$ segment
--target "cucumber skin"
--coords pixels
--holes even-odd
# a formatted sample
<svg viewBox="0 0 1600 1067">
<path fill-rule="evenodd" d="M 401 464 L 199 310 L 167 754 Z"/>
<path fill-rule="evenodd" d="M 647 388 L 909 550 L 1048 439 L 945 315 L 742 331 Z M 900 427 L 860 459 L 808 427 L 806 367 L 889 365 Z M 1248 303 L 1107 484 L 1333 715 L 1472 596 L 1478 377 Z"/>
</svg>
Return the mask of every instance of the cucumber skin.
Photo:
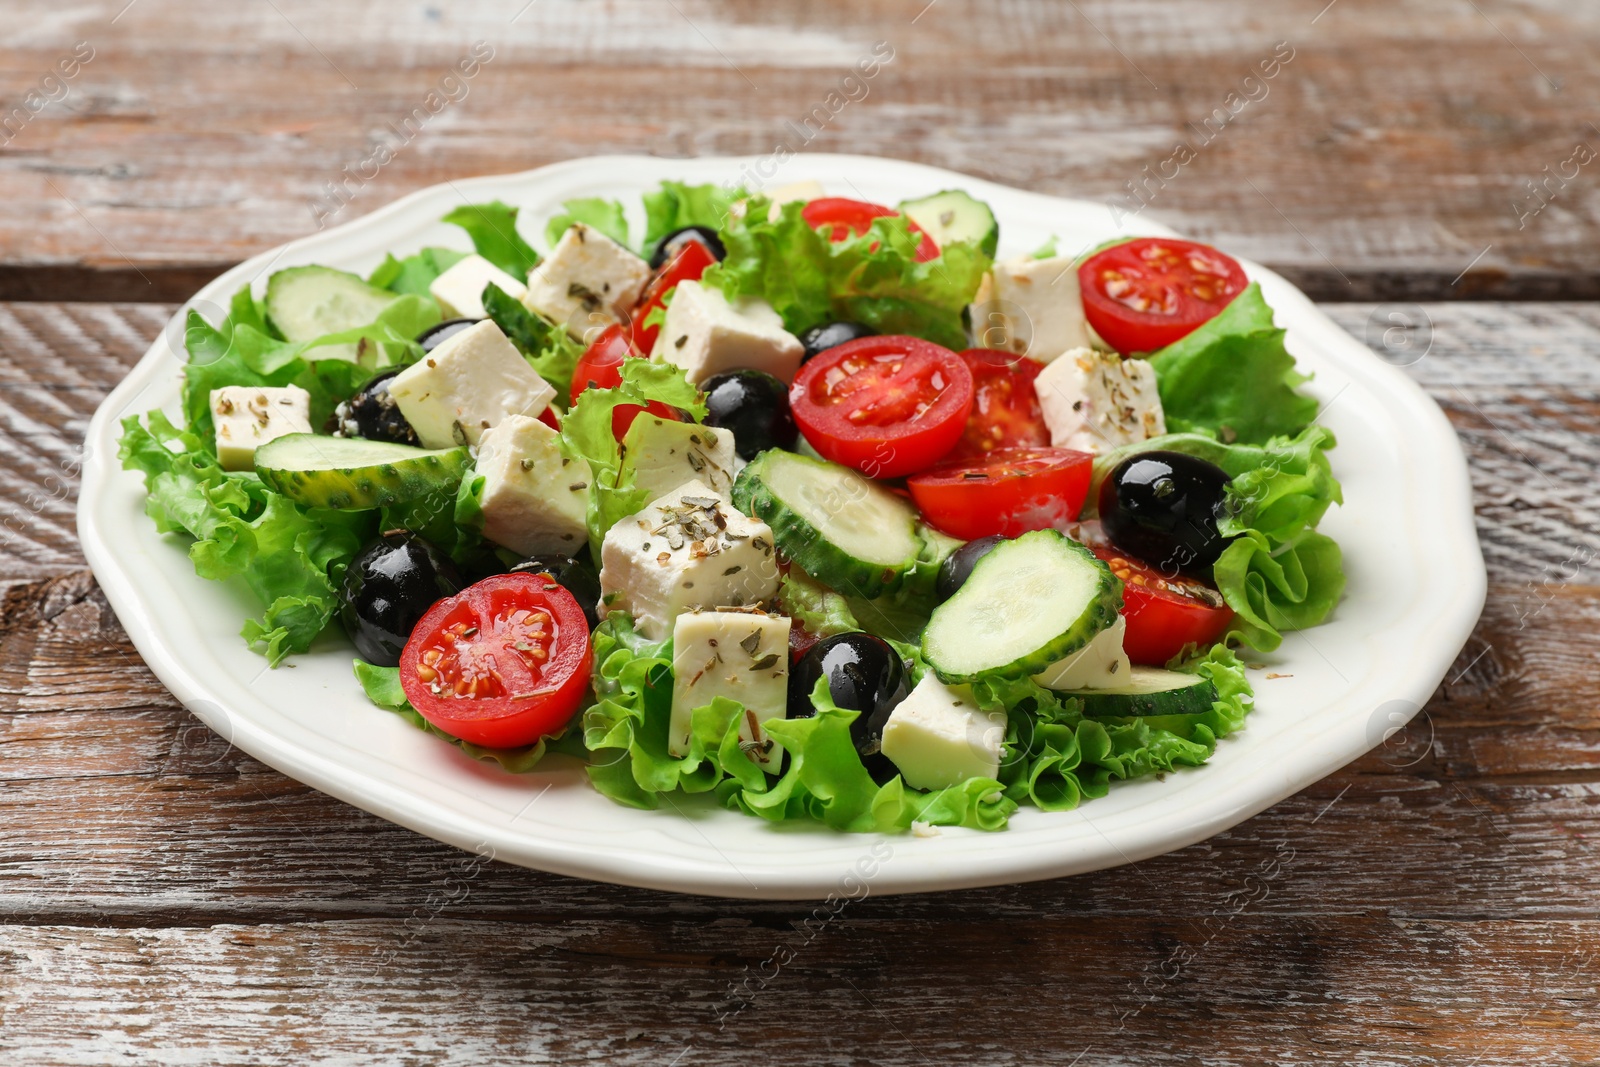
<svg viewBox="0 0 1600 1067">
<path fill-rule="evenodd" d="M 1173 730 L 1182 722 L 1189 721 L 1210 712 L 1218 694 L 1215 686 L 1200 675 L 1195 675 L 1196 685 L 1182 689 L 1148 694 L 1136 694 L 1089 690 L 1069 694 L 1083 701 L 1083 715 L 1098 720 L 1144 720 L 1148 725 Z M 1203 685 L 1202 696 L 1180 694 L 1193 694 Z"/>
<path fill-rule="evenodd" d="M 472 466 L 473 459 L 465 447 L 391 463 L 351 468 L 332 468 L 308 471 L 257 467 L 257 474 L 271 488 L 303 506 L 341 510 L 367 510 L 410 502 L 453 483 L 458 484 Z"/>
<path fill-rule="evenodd" d="M 789 561 L 814 578 L 851 595 L 870 599 L 898 592 L 917 568 L 922 543 L 913 526 L 912 534 L 920 550 L 898 567 L 886 567 L 864 563 L 836 548 L 825 539 L 824 535 L 781 501 L 762 480 L 763 458 L 771 452 L 758 456 L 740 471 L 731 490 L 732 501 L 741 511 L 765 521 L 773 532 L 775 545 Z"/>
<path fill-rule="evenodd" d="M 1102 573 L 1101 582 L 1090 602 L 1068 630 L 1038 650 L 1008 664 L 967 673 L 948 672 L 940 667 L 929 647 L 929 633 L 934 630 L 938 608 L 922 636 L 922 654 L 941 681 L 947 684 L 968 684 L 985 678 L 1006 679 L 1029 678 L 1084 647 L 1100 632 L 1113 625 L 1123 605 L 1122 584 L 1110 571 L 1109 567 L 1085 547 L 1055 530 L 1046 529 L 1025 534 L 1015 540 L 1043 535 L 1057 537 L 1071 550 L 1093 563 Z M 999 547 L 978 561 L 963 588 L 970 587 L 985 565 L 991 562 L 999 552 Z"/>
</svg>

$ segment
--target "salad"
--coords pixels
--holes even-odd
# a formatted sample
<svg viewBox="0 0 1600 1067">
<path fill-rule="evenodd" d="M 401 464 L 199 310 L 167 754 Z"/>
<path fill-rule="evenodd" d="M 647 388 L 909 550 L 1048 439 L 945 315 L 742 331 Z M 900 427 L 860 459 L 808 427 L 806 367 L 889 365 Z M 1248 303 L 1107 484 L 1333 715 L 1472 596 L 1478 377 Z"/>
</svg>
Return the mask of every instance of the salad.
<svg viewBox="0 0 1600 1067">
<path fill-rule="evenodd" d="M 238 292 L 220 323 L 189 312 L 180 422 L 158 410 L 124 420 L 120 459 L 145 477 L 148 514 L 162 532 L 184 536 L 199 576 L 248 584 L 265 608 L 241 633 L 273 666 L 343 632 L 356 649 L 355 679 L 372 701 L 475 756 L 528 772 L 552 749 L 583 759 L 593 787 L 619 803 L 653 809 L 677 793 L 706 793 L 744 814 L 870 832 L 945 824 L 999 830 L 1019 805 L 1067 810 L 1125 780 L 1202 764 L 1249 713 L 1253 694 L 1237 649 L 1274 650 L 1286 632 L 1322 623 L 1344 588 L 1339 547 L 1315 527 L 1341 493 L 1326 454 L 1334 446 L 1257 285 L 1223 252 L 1176 238 L 1122 239 L 1073 257 L 1054 248 L 997 260 L 1000 229 L 988 205 L 956 189 L 886 206 L 830 196 L 814 182 L 762 193 L 668 182 L 644 196 L 645 233 L 635 238 L 620 202 L 573 199 L 545 227 L 542 253 L 518 231 L 518 209 L 495 201 L 451 211 L 474 251 L 432 247 L 386 260 L 366 277 L 323 266 L 290 267 Z"/>
</svg>

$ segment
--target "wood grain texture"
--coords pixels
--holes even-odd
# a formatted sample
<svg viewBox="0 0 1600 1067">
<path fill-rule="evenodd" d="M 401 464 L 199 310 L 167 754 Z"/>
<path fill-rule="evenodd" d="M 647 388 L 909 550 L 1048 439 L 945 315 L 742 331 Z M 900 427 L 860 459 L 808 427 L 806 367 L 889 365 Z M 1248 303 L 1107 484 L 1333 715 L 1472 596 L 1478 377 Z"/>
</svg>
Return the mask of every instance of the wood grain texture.
<svg viewBox="0 0 1600 1067">
<path fill-rule="evenodd" d="M 1459 304 L 1331 306 L 1326 310 L 1379 351 L 1396 310 L 1425 323 L 1426 355 L 1407 366 L 1453 418 L 1470 459 L 1492 589 L 1483 620 L 1423 715 L 1381 750 L 1226 833 L 1178 853 L 1091 876 L 960 893 L 857 900 L 832 917 L 807 905 L 709 900 L 598 885 L 476 860 L 294 783 L 235 750 L 185 713 L 140 663 L 71 540 L 75 465 L 88 413 L 168 320 L 170 307 L 0 304 L 0 514 L 7 516 L 0 615 L 0 1053 L 5 1063 L 508 1063 L 512 1062 L 747 1063 L 754 1058 L 810 1063 L 1480 1063 L 1588 1062 L 1598 1057 L 1595 874 L 1600 857 L 1600 584 L 1584 559 L 1600 538 L 1591 484 L 1600 419 L 1600 306 Z"/>
<path fill-rule="evenodd" d="M 1281 270 L 1321 299 L 1600 297 L 1600 161 L 1571 162 L 1578 144 L 1600 153 L 1590 105 L 1600 91 L 1600 21 L 1591 5 L 1444 0 L 1300 0 L 1265 6 L 1226 1 L 870 0 L 863 2 L 486 0 L 445 5 L 289 0 L 243 6 L 109 0 L 69 6 L 14 0 L 0 55 L 0 122 L 17 115 L 0 140 L 0 295 L 11 299 L 180 300 L 231 262 L 317 228 L 313 202 L 346 181 L 352 200 L 331 221 L 344 222 L 425 185 L 611 151 L 658 154 L 769 153 L 781 146 L 915 158 L 1031 189 L 1135 206 L 1128 184 L 1142 183 L 1150 216 Z M 495 50 L 476 78 L 444 87 L 445 107 L 397 133 L 477 40 Z M 36 116 L 24 104 L 80 39 L 94 52 L 73 79 L 49 85 Z M 894 55 L 876 76 L 828 102 L 855 63 L 883 40 Z M 1293 56 L 1270 81 L 1245 82 L 1281 41 Z M 382 143 L 395 158 L 381 167 L 363 166 Z M 1182 139 L 1195 158 L 1165 165 Z M 810 134 L 795 131 L 820 106 Z"/>
</svg>

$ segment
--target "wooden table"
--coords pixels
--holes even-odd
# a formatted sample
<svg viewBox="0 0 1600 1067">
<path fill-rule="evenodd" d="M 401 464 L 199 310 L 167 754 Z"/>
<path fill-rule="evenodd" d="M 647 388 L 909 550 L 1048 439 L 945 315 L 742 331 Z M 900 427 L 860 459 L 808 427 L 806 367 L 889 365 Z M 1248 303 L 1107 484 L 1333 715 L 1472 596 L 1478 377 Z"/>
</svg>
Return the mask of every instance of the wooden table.
<svg viewBox="0 0 1600 1067">
<path fill-rule="evenodd" d="M 1565 165 L 1592 144 L 1600 25 L 1587 8 L 1490 0 L 1301 0 L 1271 5 L 1205 0 L 756 2 L 310 3 L 183 5 L 155 0 L 67 6 L 13 1 L 0 57 L 0 121 L 0 383 L 0 1063 L 489 1063 L 594 1059 L 609 1063 L 1554 1063 L 1598 1060 L 1600 723 L 1600 594 L 1589 566 L 1600 545 L 1593 480 L 1600 453 L 1600 305 L 1600 272 L 1600 160 Z M 1421 717 L 1380 751 L 1208 843 L 1131 867 L 1037 885 L 859 902 L 816 930 L 804 905 L 715 901 L 615 888 L 486 864 L 329 799 L 232 750 L 180 708 L 141 664 L 87 571 L 72 532 L 77 452 L 88 416 L 186 296 L 230 262 L 314 228 L 310 204 L 440 86 L 452 97 L 334 217 L 340 222 L 438 180 L 611 151 L 770 152 L 879 40 L 895 55 L 808 147 L 921 159 L 1046 192 L 1115 198 L 1238 91 L 1247 101 L 1165 185 L 1144 184 L 1150 215 L 1269 264 L 1305 285 L 1343 326 L 1381 349 L 1388 316 L 1406 301 L 1428 321 L 1408 369 L 1451 416 L 1472 466 L 1491 592 L 1482 622 Z M 495 52 L 466 83 L 441 81 L 477 39 Z M 1293 52 L 1269 81 L 1244 80 L 1281 42 Z M 48 82 L 81 40 L 74 77 Z"/>
</svg>

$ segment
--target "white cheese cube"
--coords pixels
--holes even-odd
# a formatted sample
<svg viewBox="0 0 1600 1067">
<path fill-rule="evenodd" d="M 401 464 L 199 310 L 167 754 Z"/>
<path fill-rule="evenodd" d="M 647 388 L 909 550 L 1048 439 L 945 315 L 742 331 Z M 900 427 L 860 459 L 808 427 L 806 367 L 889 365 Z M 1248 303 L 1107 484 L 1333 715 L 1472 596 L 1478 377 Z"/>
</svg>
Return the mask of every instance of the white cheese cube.
<svg viewBox="0 0 1600 1067">
<path fill-rule="evenodd" d="M 734 436 L 731 430 L 663 419 L 644 413 L 635 419 L 622 444 L 621 477 L 625 480 L 631 470 L 636 488 L 647 491 L 651 499 L 658 498 L 691 481 L 699 481 L 720 495 L 727 495 L 731 490 L 734 477 L 742 466 L 735 452 Z"/>
<path fill-rule="evenodd" d="M 1166 428 L 1154 370 L 1146 360 L 1130 359 L 1084 347 L 1068 352 L 1044 368 L 1033 382 L 1054 446 L 1089 452 L 1104 451 L 1164 434 Z"/>
<path fill-rule="evenodd" d="M 978 707 L 969 686 L 944 686 L 930 669 L 885 722 L 880 750 L 897 766 L 907 784 L 917 789 L 936 790 L 951 787 L 976 776 L 993 778 L 998 772 L 1007 723 L 1004 711 L 985 712 Z"/>
<path fill-rule="evenodd" d="M 629 611 L 637 630 L 651 641 L 666 639 L 677 617 L 687 611 L 752 606 L 775 595 L 779 582 L 771 529 L 766 524 L 741 514 L 729 501 L 700 482 L 689 482 L 614 525 L 602 541 L 601 596 L 609 607 Z"/>
<path fill-rule="evenodd" d="M 1070 349 L 1090 346 L 1091 338 L 1083 311 L 1078 275 L 1073 256 L 1059 256 L 1046 259 L 1020 258 L 996 264 L 984 278 L 969 308 L 971 328 L 979 347 L 1005 350 L 1049 364 Z"/>
<path fill-rule="evenodd" d="M 483 432 L 511 415 L 539 416 L 548 406 L 556 391 L 534 370 L 494 322 L 486 319 L 453 335 L 390 381 L 389 392 L 425 447 L 435 449 L 478 443 Z"/>
<path fill-rule="evenodd" d="M 746 710 L 740 721 L 739 733 L 747 756 L 759 764 L 770 765 L 779 753 L 759 725 L 767 720 L 786 717 L 790 618 L 753 613 L 708 611 L 679 614 L 673 628 L 673 691 L 668 751 L 678 757 L 688 753 L 693 711 L 720 696 L 742 703 Z"/>
<path fill-rule="evenodd" d="M 481 496 L 484 536 L 491 541 L 526 556 L 552 552 L 571 557 L 587 542 L 586 512 L 590 474 L 587 461 L 561 456 L 558 432 L 538 420 L 521 415 L 511 415 L 481 434 L 473 476 L 485 478 Z"/>
<path fill-rule="evenodd" d="M 782 317 L 759 297 L 741 297 L 730 303 L 719 290 L 702 285 L 699 281 L 685 281 L 677 285 L 651 356 L 683 368 L 691 381 L 697 384 L 722 371 L 740 368 L 753 368 L 771 373 L 786 383 L 792 380 L 799 367 L 804 349 L 799 340 L 783 328 Z"/>
<path fill-rule="evenodd" d="M 523 302 L 529 309 L 564 327 L 575 337 L 585 340 L 591 329 L 619 322 L 633 308 L 652 273 L 645 261 L 604 234 L 581 223 L 574 223 L 563 235 L 549 255 L 531 270 Z"/>
<path fill-rule="evenodd" d="M 310 394 L 297 386 L 277 387 L 233 387 L 211 390 L 209 398 L 215 430 L 215 438 L 218 460 L 224 470 L 245 471 L 253 469 L 255 449 L 273 439 L 289 434 L 313 432 L 310 423 Z"/>
<path fill-rule="evenodd" d="M 487 317 L 482 303 L 482 296 L 488 284 L 493 283 L 512 297 L 520 300 L 526 293 L 526 285 L 481 256 L 474 254 L 461 259 L 438 276 L 429 286 L 430 294 L 438 301 L 446 316 L 481 319 Z"/>
<path fill-rule="evenodd" d="M 1126 684 L 1130 676 L 1130 661 L 1123 647 L 1126 625 L 1126 619 L 1119 615 L 1113 625 L 1097 635 L 1085 647 L 1057 662 L 1032 678 L 1044 688 L 1065 691 L 1113 688 Z"/>
</svg>

